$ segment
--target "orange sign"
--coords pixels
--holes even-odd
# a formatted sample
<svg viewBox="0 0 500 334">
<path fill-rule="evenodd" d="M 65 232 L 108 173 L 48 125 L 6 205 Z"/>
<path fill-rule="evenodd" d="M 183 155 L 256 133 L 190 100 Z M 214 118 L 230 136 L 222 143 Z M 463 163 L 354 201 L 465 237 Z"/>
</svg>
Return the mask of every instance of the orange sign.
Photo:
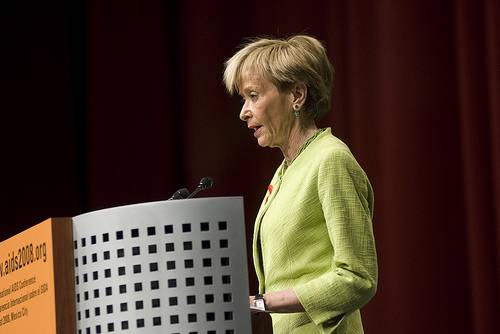
<svg viewBox="0 0 500 334">
<path fill-rule="evenodd" d="M 54 267 L 52 231 L 52 220 L 50 219 L 30 228 L 15 236 L 0 243 L 0 334 L 56 333 L 56 310 L 54 280 Z"/>
</svg>

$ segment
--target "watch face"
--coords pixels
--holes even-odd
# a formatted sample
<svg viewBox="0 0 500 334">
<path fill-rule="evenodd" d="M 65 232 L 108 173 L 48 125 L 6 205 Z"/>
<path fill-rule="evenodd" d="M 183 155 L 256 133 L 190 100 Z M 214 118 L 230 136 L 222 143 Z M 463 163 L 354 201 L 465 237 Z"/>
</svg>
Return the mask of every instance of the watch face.
<svg viewBox="0 0 500 334">
<path fill-rule="evenodd" d="M 264 311 L 265 309 L 265 304 L 263 299 L 256 299 L 255 302 L 255 306 L 260 310 Z"/>
</svg>

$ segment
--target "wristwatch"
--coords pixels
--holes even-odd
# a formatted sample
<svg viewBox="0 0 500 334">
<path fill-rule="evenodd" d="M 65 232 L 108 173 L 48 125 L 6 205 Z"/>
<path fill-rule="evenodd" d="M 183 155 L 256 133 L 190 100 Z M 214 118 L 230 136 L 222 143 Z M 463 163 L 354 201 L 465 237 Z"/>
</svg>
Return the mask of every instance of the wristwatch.
<svg viewBox="0 0 500 334">
<path fill-rule="evenodd" d="M 266 308 L 264 296 L 261 294 L 256 294 L 254 297 L 254 305 L 255 309 L 262 311 L 266 311 Z"/>
</svg>

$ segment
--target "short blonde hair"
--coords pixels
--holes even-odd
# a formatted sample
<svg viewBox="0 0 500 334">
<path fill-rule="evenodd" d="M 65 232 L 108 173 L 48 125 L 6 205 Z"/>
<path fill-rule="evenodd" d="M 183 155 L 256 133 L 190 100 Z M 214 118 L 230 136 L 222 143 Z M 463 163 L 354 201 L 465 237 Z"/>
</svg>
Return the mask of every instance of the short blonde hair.
<svg viewBox="0 0 500 334">
<path fill-rule="evenodd" d="M 305 35 L 297 35 L 285 39 L 263 38 L 252 39 L 242 45 L 241 49 L 225 62 L 225 68 L 223 76 L 223 81 L 229 94 L 239 93 L 243 73 L 248 70 L 253 71 L 274 84 L 280 92 L 285 92 L 291 89 L 294 84 L 301 83 L 305 84 L 307 88 L 307 96 L 303 110 L 306 115 L 313 119 L 317 119 L 325 115 L 330 109 L 331 92 L 334 73 L 334 69 L 327 57 L 325 49 L 318 39 Z"/>
</svg>

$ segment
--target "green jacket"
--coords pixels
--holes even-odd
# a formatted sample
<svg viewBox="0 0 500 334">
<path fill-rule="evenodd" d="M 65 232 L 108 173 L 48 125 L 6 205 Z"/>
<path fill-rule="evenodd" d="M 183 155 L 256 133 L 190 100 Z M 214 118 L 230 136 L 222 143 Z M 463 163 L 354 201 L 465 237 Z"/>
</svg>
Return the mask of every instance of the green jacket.
<svg viewBox="0 0 500 334">
<path fill-rule="evenodd" d="M 363 332 L 359 309 L 369 301 L 375 293 L 377 284 L 377 260 L 372 226 L 373 206 L 373 191 L 366 175 L 344 143 L 332 135 L 329 128 L 318 135 L 299 155 L 288 168 L 283 162 L 276 172 L 259 210 L 254 228 L 253 247 L 254 264 L 259 282 L 259 292 L 263 293 L 293 288 L 305 310 L 303 313 L 282 314 L 272 313 L 274 334 L 311 333 L 359 334 Z"/>
</svg>

